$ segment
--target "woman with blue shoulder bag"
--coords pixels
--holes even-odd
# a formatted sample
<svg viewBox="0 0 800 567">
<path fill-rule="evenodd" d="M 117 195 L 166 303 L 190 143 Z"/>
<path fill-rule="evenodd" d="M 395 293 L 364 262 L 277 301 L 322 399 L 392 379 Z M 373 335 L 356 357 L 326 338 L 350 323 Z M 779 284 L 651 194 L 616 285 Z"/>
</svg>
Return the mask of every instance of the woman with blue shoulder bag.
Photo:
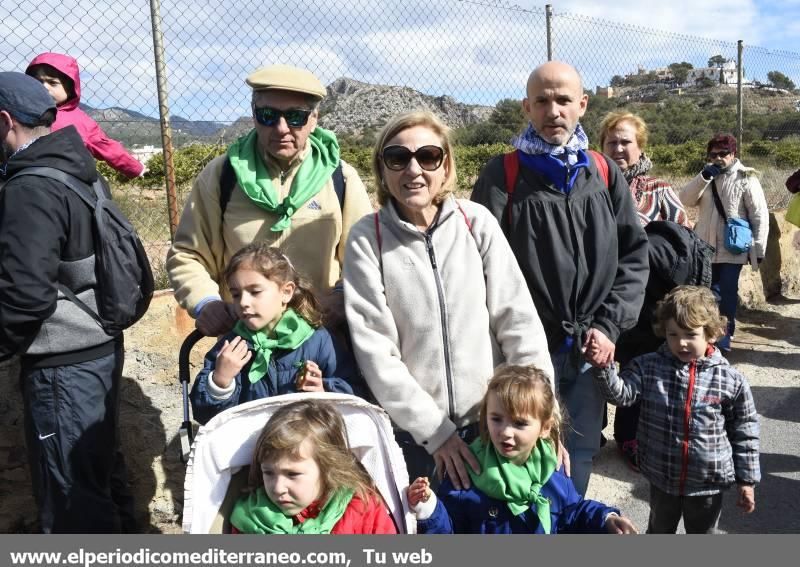
<svg viewBox="0 0 800 567">
<path fill-rule="evenodd" d="M 680 190 L 679 195 L 683 204 L 688 207 L 697 206 L 699 210 L 694 228 L 699 237 L 715 247 L 716 251 L 713 262 L 712 289 L 719 297 L 721 313 L 728 318 L 727 334 L 717 341 L 717 346 L 724 352 L 729 352 L 731 348 L 730 342 L 735 332 L 735 317 L 738 300 L 738 283 L 742 266 L 749 261 L 755 268 L 763 259 L 766 251 L 769 223 L 767 203 L 755 169 L 744 166 L 736 156 L 737 146 L 735 137 L 730 134 L 717 134 L 707 143 L 707 162 L 702 171 Z"/>
</svg>

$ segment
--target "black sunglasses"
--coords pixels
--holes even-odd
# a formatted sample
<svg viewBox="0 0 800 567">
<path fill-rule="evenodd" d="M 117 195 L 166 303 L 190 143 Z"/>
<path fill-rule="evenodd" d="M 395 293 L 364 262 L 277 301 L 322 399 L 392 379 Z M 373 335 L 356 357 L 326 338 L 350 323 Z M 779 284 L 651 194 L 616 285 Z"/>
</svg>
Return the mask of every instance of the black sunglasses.
<svg viewBox="0 0 800 567">
<path fill-rule="evenodd" d="M 302 127 L 306 125 L 313 110 L 301 109 L 295 109 L 281 110 L 270 107 L 253 107 L 253 113 L 256 120 L 260 125 L 271 127 L 276 125 L 282 116 L 285 119 L 288 126 L 294 128 Z"/>
<path fill-rule="evenodd" d="M 731 152 L 729 151 L 719 151 L 717 152 L 708 152 L 708 156 L 713 159 L 720 158 L 724 158 L 728 156 Z"/>
<path fill-rule="evenodd" d="M 392 145 L 384 148 L 381 155 L 381 158 L 384 164 L 388 169 L 396 171 L 403 171 L 408 165 L 413 157 L 422 169 L 428 171 L 433 171 L 439 168 L 443 161 L 445 154 L 443 148 L 437 146 L 431 145 L 422 146 L 413 152 L 404 146 L 398 145 Z"/>
</svg>

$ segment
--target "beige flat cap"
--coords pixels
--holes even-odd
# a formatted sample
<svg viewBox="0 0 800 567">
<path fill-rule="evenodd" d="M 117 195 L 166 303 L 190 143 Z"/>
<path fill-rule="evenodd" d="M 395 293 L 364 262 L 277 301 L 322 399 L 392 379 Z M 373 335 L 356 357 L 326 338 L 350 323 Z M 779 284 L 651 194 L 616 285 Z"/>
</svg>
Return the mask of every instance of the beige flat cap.
<svg viewBox="0 0 800 567">
<path fill-rule="evenodd" d="M 260 68 L 253 72 L 247 77 L 246 82 L 254 91 L 267 90 L 281 90 L 297 92 L 307 94 L 321 98 L 325 97 L 327 93 L 326 89 L 318 79 L 310 71 L 291 66 L 278 64 Z"/>
</svg>

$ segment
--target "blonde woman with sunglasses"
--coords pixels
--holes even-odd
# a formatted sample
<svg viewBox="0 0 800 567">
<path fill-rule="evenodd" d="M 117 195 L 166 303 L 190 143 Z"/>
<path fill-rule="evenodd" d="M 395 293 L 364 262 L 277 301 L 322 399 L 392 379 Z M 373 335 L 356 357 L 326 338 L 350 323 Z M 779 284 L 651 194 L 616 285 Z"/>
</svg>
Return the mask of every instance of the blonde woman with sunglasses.
<svg viewBox="0 0 800 567">
<path fill-rule="evenodd" d="M 543 328 L 517 262 L 496 220 L 483 206 L 453 196 L 456 179 L 455 161 L 447 127 L 431 113 L 417 112 L 394 117 L 380 133 L 372 156 L 380 211 L 361 219 L 351 230 L 346 249 L 344 271 L 345 303 L 356 359 L 373 394 L 391 417 L 412 478 L 447 475 L 457 488 L 471 486 L 467 467 L 478 473 L 481 468 L 467 445 L 478 435 L 478 409 L 488 381 L 499 363 L 532 364 L 542 368 L 552 384 L 553 372 Z"/>
</svg>

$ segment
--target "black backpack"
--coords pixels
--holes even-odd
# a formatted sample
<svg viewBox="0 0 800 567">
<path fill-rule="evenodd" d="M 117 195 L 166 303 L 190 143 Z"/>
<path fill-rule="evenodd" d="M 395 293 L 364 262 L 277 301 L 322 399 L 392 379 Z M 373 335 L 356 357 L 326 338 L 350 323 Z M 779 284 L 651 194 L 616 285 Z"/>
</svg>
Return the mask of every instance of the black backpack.
<svg viewBox="0 0 800 567">
<path fill-rule="evenodd" d="M 73 291 L 60 284 L 58 289 L 71 301 L 97 321 L 109 335 L 115 335 L 132 325 L 142 317 L 149 306 L 154 290 L 154 279 L 146 252 L 134 228 L 110 197 L 110 193 L 100 175 L 91 187 L 75 177 L 57 169 L 46 167 L 31 167 L 20 172 L 11 177 L 29 175 L 50 178 L 58 181 L 77 194 L 93 211 L 93 239 L 95 254 L 95 272 L 98 288 L 96 312 L 77 298 Z"/>
<path fill-rule="evenodd" d="M 224 217 L 225 212 L 235 186 L 237 182 L 237 178 L 229 159 L 226 158 L 223 164 L 222 171 L 220 177 L 220 188 L 219 203 L 222 217 Z M 332 174 L 334 189 L 338 199 L 340 210 L 343 210 L 346 187 L 345 180 L 343 174 L 341 160 Z"/>
<path fill-rule="evenodd" d="M 697 236 L 693 230 L 672 221 L 652 221 L 644 227 L 648 240 L 649 275 L 645 290 L 645 297 L 636 326 L 622 333 L 617 341 L 616 350 L 617 360 L 624 365 L 633 358 L 656 350 L 664 339 L 655 335 L 653 325 L 657 303 L 671 290 L 680 285 L 690 285 L 710 287 L 712 276 L 712 264 L 715 248 Z"/>
</svg>

